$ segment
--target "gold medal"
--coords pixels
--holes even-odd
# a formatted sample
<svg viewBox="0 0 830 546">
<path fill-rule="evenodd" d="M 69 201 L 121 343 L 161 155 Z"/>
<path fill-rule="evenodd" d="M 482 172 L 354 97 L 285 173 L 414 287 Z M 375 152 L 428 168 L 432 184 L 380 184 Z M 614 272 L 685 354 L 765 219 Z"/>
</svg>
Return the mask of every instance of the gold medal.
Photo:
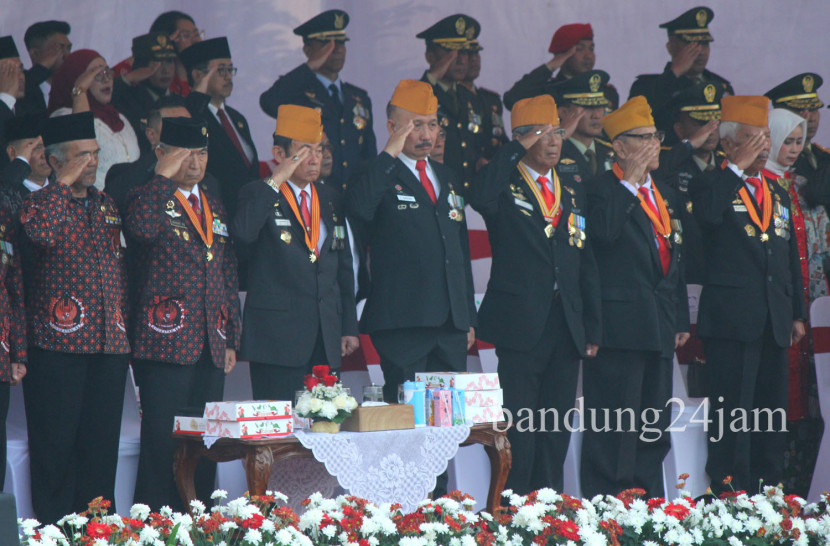
<svg viewBox="0 0 830 546">
<path fill-rule="evenodd" d="M 545 226 L 544 231 L 545 233 L 548 238 L 552 238 L 554 234 L 555 229 L 553 225 L 549 223 Z"/>
<path fill-rule="evenodd" d="M 188 242 L 189 242 L 190 238 L 189 234 L 187 231 L 183 231 L 182 234 L 183 239 Z"/>
<path fill-rule="evenodd" d="M 673 236 L 675 244 L 682 244 L 683 238 L 682 240 L 682 235 L 678 232 L 674 232 L 674 234 Z"/>
<path fill-rule="evenodd" d="M 760 239 L 763 243 L 764 242 L 768 241 L 769 237 L 767 233 L 763 233 L 760 235 Z"/>
<path fill-rule="evenodd" d="M 576 244 L 576 240 L 578 240 L 579 239 L 574 240 L 576 239 L 572 236 L 570 236 L 568 240 L 569 240 L 570 247 L 571 246 L 575 246 Z"/>
<path fill-rule="evenodd" d="M 310 254 L 310 261 L 311 263 L 315 263 L 317 261 L 317 257 L 316 253 L 312 252 Z"/>
<path fill-rule="evenodd" d="M 581 239 L 576 239 L 575 243 L 576 243 L 577 248 L 581 248 L 580 249 L 584 246 L 583 240 Z"/>
<path fill-rule="evenodd" d="M 585 230 L 578 230 L 578 238 L 582 241 L 586 240 L 586 235 L 584 231 Z"/>
<path fill-rule="evenodd" d="M 291 233 L 287 230 L 282 230 L 280 236 L 281 240 L 286 244 L 290 244 L 292 239 Z"/>
<path fill-rule="evenodd" d="M 693 205 L 691 201 L 688 201 L 686 204 L 686 209 L 689 214 L 691 214 L 693 211 Z"/>
<path fill-rule="evenodd" d="M 744 228 L 748 236 L 753 237 L 755 236 L 755 228 L 751 224 L 747 224 Z"/>
<path fill-rule="evenodd" d="M 206 257 L 207 261 L 211 261 L 212 260 L 214 256 L 213 253 L 209 250 L 208 252 L 207 250 Z"/>
</svg>

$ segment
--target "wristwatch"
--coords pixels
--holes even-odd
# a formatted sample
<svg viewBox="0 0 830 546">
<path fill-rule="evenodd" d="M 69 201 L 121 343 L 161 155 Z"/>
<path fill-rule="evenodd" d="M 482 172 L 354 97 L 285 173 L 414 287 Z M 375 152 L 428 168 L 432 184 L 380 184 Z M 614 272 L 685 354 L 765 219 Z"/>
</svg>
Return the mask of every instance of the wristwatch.
<svg viewBox="0 0 830 546">
<path fill-rule="evenodd" d="M 683 139 L 680 143 L 686 146 L 688 150 L 692 151 L 693 150 L 693 146 L 690 141 L 689 139 Z"/>
<path fill-rule="evenodd" d="M 71 91 L 72 98 L 73 97 L 77 97 L 81 95 L 85 92 L 83 89 L 78 86 L 74 86 Z"/>
</svg>

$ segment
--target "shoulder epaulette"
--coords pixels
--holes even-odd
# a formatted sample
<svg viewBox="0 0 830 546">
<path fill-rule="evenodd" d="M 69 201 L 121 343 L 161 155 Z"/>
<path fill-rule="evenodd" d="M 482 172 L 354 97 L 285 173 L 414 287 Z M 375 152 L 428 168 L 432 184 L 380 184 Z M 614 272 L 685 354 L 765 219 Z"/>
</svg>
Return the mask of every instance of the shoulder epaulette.
<svg viewBox="0 0 830 546">
<path fill-rule="evenodd" d="M 673 147 L 671 146 L 661 146 L 660 149 L 662 151 L 669 151 L 673 149 Z"/>
<path fill-rule="evenodd" d="M 716 157 L 726 157 L 726 153 L 721 150 L 717 150 L 715 153 Z"/>
<path fill-rule="evenodd" d="M 347 82 L 343 82 L 343 86 L 362 93 L 364 94 L 368 94 L 366 90 L 357 86 Z"/>
<path fill-rule="evenodd" d="M 572 164 L 576 161 L 570 158 L 562 158 L 559 162 L 563 164 Z"/>
<path fill-rule="evenodd" d="M 594 141 L 595 142 L 609 148 L 613 148 L 611 142 L 607 141 L 597 138 L 595 138 Z"/>
<path fill-rule="evenodd" d="M 818 144 L 814 143 L 812 143 L 816 148 L 825 153 L 830 154 L 830 149 L 824 147 Z"/>
</svg>

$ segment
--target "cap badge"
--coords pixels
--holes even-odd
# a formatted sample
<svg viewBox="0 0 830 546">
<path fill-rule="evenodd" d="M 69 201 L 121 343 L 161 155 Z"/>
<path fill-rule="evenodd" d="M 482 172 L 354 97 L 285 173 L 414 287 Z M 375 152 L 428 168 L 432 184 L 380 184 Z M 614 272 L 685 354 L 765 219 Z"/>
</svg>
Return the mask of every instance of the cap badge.
<svg viewBox="0 0 830 546">
<path fill-rule="evenodd" d="M 207 129 L 206 127 L 202 127 L 201 130 L 201 132 L 203 136 L 207 136 Z"/>
<path fill-rule="evenodd" d="M 707 18 L 707 14 L 705 10 L 702 9 L 697 12 L 696 17 L 696 21 L 698 25 L 698 26 L 702 28 L 706 26 L 708 17 Z"/>
<path fill-rule="evenodd" d="M 455 25 L 456 31 L 458 35 L 464 35 L 466 28 L 466 22 L 464 18 L 460 17 L 456 20 Z"/>
<path fill-rule="evenodd" d="M 157 37 L 157 41 L 160 46 L 162 47 L 166 47 L 167 45 L 167 36 L 163 34 L 159 34 Z"/>
<path fill-rule="evenodd" d="M 469 27 L 466 31 L 466 38 L 470 41 L 473 37 L 475 33 L 475 28 L 473 27 Z"/>
<path fill-rule="evenodd" d="M 810 75 L 806 75 L 802 80 L 803 88 L 806 93 L 812 93 L 814 86 L 814 78 Z"/>
<path fill-rule="evenodd" d="M 713 103 L 716 93 L 716 89 L 713 84 L 709 84 L 704 88 L 703 92 L 705 99 L 708 103 Z"/>
<path fill-rule="evenodd" d="M 601 82 L 601 78 L 599 74 L 595 74 L 590 77 L 589 83 L 590 92 L 594 93 L 598 92 Z"/>
<path fill-rule="evenodd" d="M 345 22 L 345 15 L 341 13 L 339 14 L 335 14 L 334 19 L 334 26 L 337 30 L 341 30 L 344 28 Z"/>
</svg>

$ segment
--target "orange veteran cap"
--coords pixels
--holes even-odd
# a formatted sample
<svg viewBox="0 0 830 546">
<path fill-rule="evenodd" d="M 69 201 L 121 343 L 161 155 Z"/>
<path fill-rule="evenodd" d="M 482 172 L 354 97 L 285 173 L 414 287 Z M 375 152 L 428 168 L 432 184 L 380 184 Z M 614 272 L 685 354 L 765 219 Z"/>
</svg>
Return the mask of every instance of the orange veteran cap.
<svg viewBox="0 0 830 546">
<path fill-rule="evenodd" d="M 395 89 L 390 104 L 403 109 L 409 112 L 420 115 L 428 115 L 436 113 L 438 109 L 438 101 L 433 92 L 432 87 L 429 83 L 416 80 L 402 80 Z"/>
<path fill-rule="evenodd" d="M 725 122 L 730 121 L 758 127 L 768 127 L 769 106 L 770 102 L 769 98 L 764 96 L 746 96 L 736 95 L 736 96 L 724 96 L 721 101 L 721 121 Z"/>
<path fill-rule="evenodd" d="M 606 115 L 602 121 L 602 128 L 611 140 L 615 139 L 620 134 L 639 127 L 646 127 L 655 125 L 648 102 L 643 96 L 635 96 L 630 99 L 618 109 Z"/>
<path fill-rule="evenodd" d="M 323 129 L 320 112 L 311 108 L 289 104 L 279 106 L 276 124 L 275 136 L 281 136 L 304 143 L 315 144 L 321 141 L 322 137 Z"/>
<path fill-rule="evenodd" d="M 552 96 L 546 94 L 534 97 L 526 98 L 516 102 L 511 111 L 511 121 L 512 129 L 523 126 L 538 125 L 545 125 L 549 124 L 555 126 L 560 125 L 560 120 L 558 114 L 557 106 Z"/>
</svg>

